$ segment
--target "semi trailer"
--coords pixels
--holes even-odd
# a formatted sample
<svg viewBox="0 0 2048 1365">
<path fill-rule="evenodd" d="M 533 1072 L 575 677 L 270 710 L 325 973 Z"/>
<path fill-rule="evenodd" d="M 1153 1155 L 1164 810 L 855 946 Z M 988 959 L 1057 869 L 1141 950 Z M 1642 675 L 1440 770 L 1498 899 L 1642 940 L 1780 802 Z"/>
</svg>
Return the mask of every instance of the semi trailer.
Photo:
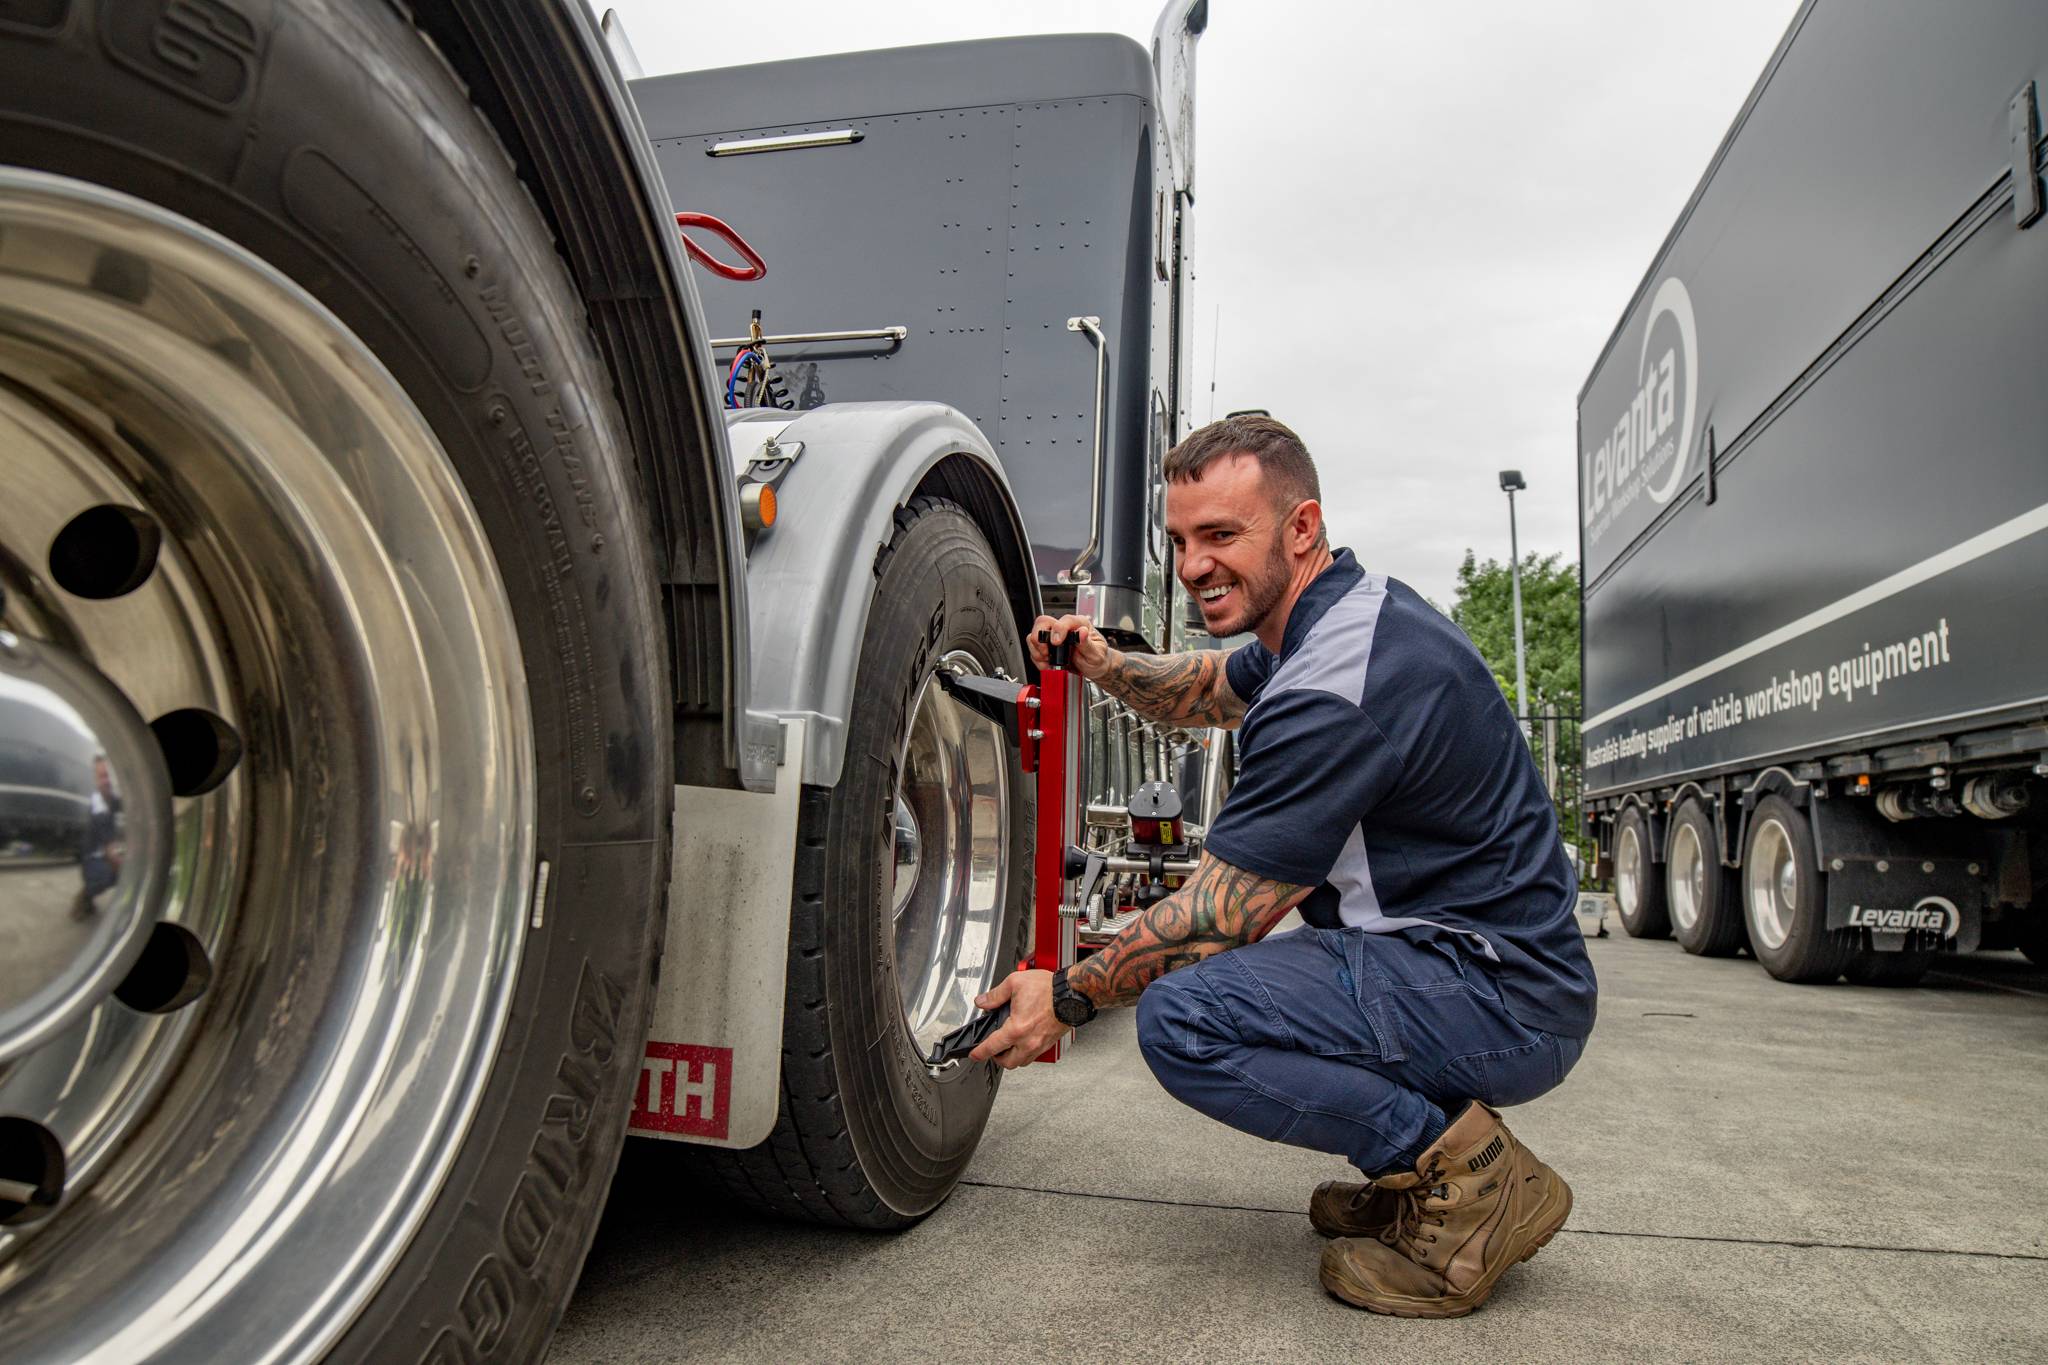
<svg viewBox="0 0 2048 1365">
<path fill-rule="evenodd" d="M 1750 954 L 1782 981 L 1916 982 L 1941 953 L 2020 946 L 2040 961 L 2048 941 L 2048 471 L 2048 396 L 2035 371 L 2048 342 L 2048 229 L 2042 226 L 2040 87 L 2048 78 L 2048 9 L 2018 0 L 1974 0 L 1960 7 L 1808 0 L 1797 14 L 1615 329 L 1578 398 L 1583 615 L 1585 814 L 1629 934 L 1673 938 L 1695 955 Z"/>
<path fill-rule="evenodd" d="M 960 43 L 640 80 L 581 2 L 323 0 L 27 1 L 0 11 L 0 795 L 0 1353 L 10 1359 L 520 1361 L 545 1351 L 631 1138 L 630 1198 L 686 1212 L 712 1182 L 765 1210 L 859 1228 L 909 1228 L 953 1190 L 987 1123 L 1000 1072 L 946 1053 L 978 994 L 1020 963 L 1064 965 L 1189 871 L 1228 782 L 1228 735 L 1151 726 L 1062 667 L 1033 668 L 1022 639 L 1040 612 L 1081 612 L 1126 649 L 1192 648 L 1163 522 L 1159 461 L 1187 427 L 1194 64 L 1204 0 L 1174 0 L 1147 47 L 1102 34 Z"/>
</svg>

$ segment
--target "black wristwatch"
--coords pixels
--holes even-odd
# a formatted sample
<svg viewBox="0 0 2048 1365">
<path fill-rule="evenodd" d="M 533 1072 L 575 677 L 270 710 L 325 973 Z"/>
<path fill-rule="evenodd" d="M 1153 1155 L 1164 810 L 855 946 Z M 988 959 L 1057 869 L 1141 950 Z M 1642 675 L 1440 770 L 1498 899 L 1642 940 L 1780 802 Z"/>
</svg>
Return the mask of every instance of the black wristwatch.
<svg viewBox="0 0 2048 1365">
<path fill-rule="evenodd" d="M 1077 1027 L 1091 1021 L 1098 1012 L 1093 1002 L 1072 988 L 1069 982 L 1067 968 L 1060 968 L 1052 977 L 1052 1001 L 1054 1014 L 1060 1022 L 1070 1027 Z"/>
</svg>

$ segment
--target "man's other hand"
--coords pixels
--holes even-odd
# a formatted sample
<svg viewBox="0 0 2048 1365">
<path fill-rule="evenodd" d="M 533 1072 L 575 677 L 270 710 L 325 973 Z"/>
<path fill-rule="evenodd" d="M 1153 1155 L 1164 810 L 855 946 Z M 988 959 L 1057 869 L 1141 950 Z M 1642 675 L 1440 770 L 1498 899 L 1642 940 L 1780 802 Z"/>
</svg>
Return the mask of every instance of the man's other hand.
<svg viewBox="0 0 2048 1365">
<path fill-rule="evenodd" d="M 1067 1030 L 1067 1026 L 1059 1022 L 1052 1009 L 1052 973 L 1044 970 L 1027 970 L 1015 972 L 974 1001 L 978 1009 L 991 1010 L 1008 1001 L 1012 1012 L 1004 1025 L 969 1053 L 973 1060 L 991 1060 L 1004 1069 L 1015 1069 L 1039 1059 Z"/>
<path fill-rule="evenodd" d="M 1049 657 L 1047 646 L 1039 640 L 1040 631 L 1050 632 L 1052 642 L 1056 644 L 1072 638 L 1073 646 L 1071 657 L 1075 670 L 1092 681 L 1098 678 L 1110 662 L 1111 650 L 1088 619 L 1075 614 L 1056 618 L 1041 615 L 1034 623 L 1026 642 L 1034 664 L 1042 669 L 1048 665 Z"/>
</svg>

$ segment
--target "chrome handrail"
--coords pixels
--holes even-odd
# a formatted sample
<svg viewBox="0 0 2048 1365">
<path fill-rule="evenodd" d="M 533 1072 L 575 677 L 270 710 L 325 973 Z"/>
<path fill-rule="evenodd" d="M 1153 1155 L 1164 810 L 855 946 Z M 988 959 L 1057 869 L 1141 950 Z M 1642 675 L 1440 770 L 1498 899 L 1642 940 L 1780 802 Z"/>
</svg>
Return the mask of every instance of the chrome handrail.
<svg viewBox="0 0 2048 1365">
<path fill-rule="evenodd" d="M 712 339 L 708 344 L 714 349 L 743 347 L 757 344 L 782 345 L 861 340 L 888 340 L 900 343 L 907 338 L 908 329 L 904 326 L 890 326 L 876 329 L 798 333 L 767 335 L 757 338 L 747 336 Z"/>
<path fill-rule="evenodd" d="M 1065 583 L 1084 584 L 1092 581 L 1090 566 L 1099 552 L 1102 507 L 1103 465 L 1106 444 L 1105 435 L 1108 344 L 1097 316 L 1078 316 L 1067 319 L 1066 326 L 1069 331 L 1086 332 L 1096 348 L 1096 392 L 1094 413 L 1091 509 L 1088 542 L 1078 555 L 1072 568 L 1061 573 L 1058 580 Z"/>
</svg>

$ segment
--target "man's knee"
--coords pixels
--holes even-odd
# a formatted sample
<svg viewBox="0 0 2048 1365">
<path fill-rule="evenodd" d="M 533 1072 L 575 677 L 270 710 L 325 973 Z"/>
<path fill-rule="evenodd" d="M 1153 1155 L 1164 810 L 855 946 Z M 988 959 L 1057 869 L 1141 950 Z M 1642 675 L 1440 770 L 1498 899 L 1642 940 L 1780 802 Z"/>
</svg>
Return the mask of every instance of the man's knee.
<svg viewBox="0 0 2048 1365">
<path fill-rule="evenodd" d="M 1160 982 L 1155 982 L 1141 994 L 1137 1006 L 1137 1033 L 1141 1053 L 1156 1072 L 1158 1068 L 1158 1055 L 1177 1044 L 1184 1036 L 1189 1014 L 1187 1003 L 1179 991 Z"/>
</svg>

